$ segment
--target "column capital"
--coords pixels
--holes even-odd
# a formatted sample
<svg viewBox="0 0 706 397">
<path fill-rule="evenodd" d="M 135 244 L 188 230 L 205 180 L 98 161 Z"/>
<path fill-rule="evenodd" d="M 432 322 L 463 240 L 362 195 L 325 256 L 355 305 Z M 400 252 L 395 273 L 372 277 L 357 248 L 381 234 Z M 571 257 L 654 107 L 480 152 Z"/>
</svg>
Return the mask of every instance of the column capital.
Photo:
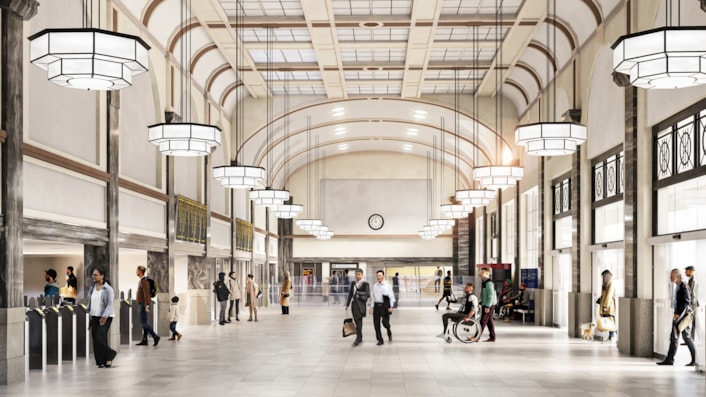
<svg viewBox="0 0 706 397">
<path fill-rule="evenodd" d="M 40 3 L 36 0 L 0 0 L 0 9 L 6 10 L 13 13 L 24 20 L 29 20 L 37 14 L 37 9 Z"/>
</svg>

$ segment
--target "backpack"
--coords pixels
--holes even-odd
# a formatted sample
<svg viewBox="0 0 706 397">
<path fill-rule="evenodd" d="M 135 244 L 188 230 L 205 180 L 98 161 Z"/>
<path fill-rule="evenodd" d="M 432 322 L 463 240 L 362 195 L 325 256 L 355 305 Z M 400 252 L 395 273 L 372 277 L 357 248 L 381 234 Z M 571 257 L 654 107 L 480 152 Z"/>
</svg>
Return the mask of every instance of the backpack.
<svg viewBox="0 0 706 397">
<path fill-rule="evenodd" d="M 157 293 L 158 293 L 158 289 L 154 280 L 150 278 L 146 278 L 149 284 L 149 289 L 150 295 L 152 298 L 156 297 Z"/>
</svg>

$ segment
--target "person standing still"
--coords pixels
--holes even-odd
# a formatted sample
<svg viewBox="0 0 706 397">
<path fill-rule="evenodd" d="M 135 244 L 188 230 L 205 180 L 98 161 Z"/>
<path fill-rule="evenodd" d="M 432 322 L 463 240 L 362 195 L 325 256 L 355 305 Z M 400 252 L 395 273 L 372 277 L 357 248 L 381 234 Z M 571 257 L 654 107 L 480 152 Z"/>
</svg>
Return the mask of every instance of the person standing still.
<svg viewBox="0 0 706 397">
<path fill-rule="evenodd" d="M 399 297 L 400 288 L 399 283 L 399 273 L 395 273 L 395 275 L 392 279 L 392 286 L 395 300 L 395 304 L 394 307 L 396 308 L 398 307 Z"/>
<path fill-rule="evenodd" d="M 452 282 L 451 271 L 447 271 L 447 276 L 443 280 L 443 292 L 442 296 L 439 300 L 435 306 L 437 311 L 439 309 L 439 305 L 445 297 L 447 301 L 447 305 L 446 310 L 451 310 L 450 304 L 452 301 L 453 292 L 452 294 Z"/>
<path fill-rule="evenodd" d="M 228 314 L 226 322 L 230 324 L 232 315 L 235 307 L 235 320 L 239 322 L 239 302 L 242 297 L 242 289 L 239 280 L 238 280 L 235 272 L 231 271 L 227 280 L 227 287 L 230 292 L 229 298 L 230 304 L 228 311 Z"/>
<path fill-rule="evenodd" d="M 441 279 L 443 275 L 443 271 L 441 270 L 439 266 L 437 266 L 437 270 L 435 271 L 434 282 L 434 292 L 437 293 L 440 291 L 440 285 Z"/>
<path fill-rule="evenodd" d="M 72 266 L 68 266 L 66 271 L 67 277 L 67 286 L 68 294 L 63 299 L 65 304 L 75 304 L 76 300 L 78 283 L 78 279 L 74 274 L 74 269 Z"/>
<path fill-rule="evenodd" d="M 363 273 L 362 269 L 356 269 L 355 274 L 355 280 L 348 286 L 349 292 L 345 308 L 347 311 L 350 305 L 352 309 L 352 316 L 356 325 L 356 339 L 353 344 L 353 346 L 358 346 L 362 341 L 362 337 L 363 319 L 366 315 L 367 302 L 370 295 L 370 288 L 368 283 L 363 280 Z"/>
<path fill-rule="evenodd" d="M 280 303 L 282 311 L 282 315 L 289 315 L 290 295 L 290 290 L 292 289 L 290 277 L 290 273 L 287 271 L 285 271 L 283 280 L 280 291 Z"/>
<path fill-rule="evenodd" d="M 114 291 L 105 278 L 105 271 L 97 267 L 92 273 L 92 277 L 94 284 L 90 289 L 88 293 L 88 305 L 86 309 L 90 316 L 90 325 L 91 335 L 93 342 L 93 349 L 96 365 L 100 368 L 110 368 L 117 354 L 108 344 L 108 332 L 114 316 Z"/>
<path fill-rule="evenodd" d="M 136 274 L 140 279 L 137 290 L 136 298 L 139 308 L 139 313 L 141 325 L 143 329 L 143 334 L 142 341 L 135 345 L 141 346 L 148 345 L 148 335 L 151 335 L 153 339 L 153 346 L 157 346 L 161 338 L 155 333 L 151 325 L 149 324 L 147 315 L 150 311 L 151 301 L 150 285 L 145 276 L 146 271 L 146 267 L 142 266 L 138 266 L 136 270 Z"/>
<path fill-rule="evenodd" d="M 663 361 L 657 363 L 657 365 L 673 365 L 678 343 L 680 330 L 679 329 L 681 321 L 689 321 L 685 317 L 690 316 L 690 310 L 691 298 L 689 289 L 682 279 L 681 273 L 679 269 L 673 269 L 670 274 L 670 280 L 675 286 L 675 293 L 673 297 L 673 321 L 670 336 L 670 343 L 668 353 L 666 357 Z M 689 350 L 691 355 L 691 362 L 685 366 L 695 366 L 695 347 L 691 338 L 691 326 L 682 327 L 681 335 Z"/>
<path fill-rule="evenodd" d="M 481 327 L 480 334 L 475 338 L 469 339 L 472 341 L 476 341 L 480 340 L 480 338 L 487 325 L 489 332 L 489 338 L 484 341 L 487 342 L 495 342 L 496 338 L 493 319 L 494 310 L 497 303 L 497 298 L 493 282 L 490 278 L 490 268 L 483 268 L 480 273 L 482 281 L 481 302 L 482 310 Z"/>
<path fill-rule="evenodd" d="M 330 284 L 330 295 L 332 295 L 333 299 L 333 304 L 340 304 L 339 289 L 339 277 L 336 271 L 331 274 L 329 286 Z"/>
<path fill-rule="evenodd" d="M 695 279 L 695 273 L 694 266 L 689 266 L 685 268 L 685 275 L 690 279 L 687 283 L 687 287 L 689 288 L 691 299 L 691 308 L 693 312 L 693 318 L 691 330 L 692 330 L 692 341 L 695 337 L 696 321 L 696 315 L 698 308 L 700 305 L 698 298 L 699 294 L 698 284 Z"/>
<path fill-rule="evenodd" d="M 248 321 L 253 321 L 253 312 L 254 314 L 254 321 L 257 322 L 257 296 L 259 289 L 259 285 L 254 281 L 254 277 L 251 273 L 247 275 L 246 290 L 246 305 L 249 309 L 250 316 Z"/>
<path fill-rule="evenodd" d="M 226 308 L 230 294 L 230 292 L 227 287 L 225 283 L 225 273 L 221 271 L 218 275 L 218 280 L 213 284 L 214 286 L 213 291 L 216 295 L 217 300 L 220 306 L 219 315 L 219 325 L 225 325 L 226 321 Z"/>
<path fill-rule="evenodd" d="M 385 282 L 384 271 L 378 270 L 376 274 L 377 282 L 373 287 L 371 296 L 372 298 L 370 309 L 370 313 L 373 314 L 374 328 L 376 333 L 377 345 L 384 345 L 380 323 L 382 319 L 382 326 L 386 328 L 389 341 L 392 342 L 392 336 L 389 318 L 392 312 L 396 301 L 390 285 Z"/>
</svg>

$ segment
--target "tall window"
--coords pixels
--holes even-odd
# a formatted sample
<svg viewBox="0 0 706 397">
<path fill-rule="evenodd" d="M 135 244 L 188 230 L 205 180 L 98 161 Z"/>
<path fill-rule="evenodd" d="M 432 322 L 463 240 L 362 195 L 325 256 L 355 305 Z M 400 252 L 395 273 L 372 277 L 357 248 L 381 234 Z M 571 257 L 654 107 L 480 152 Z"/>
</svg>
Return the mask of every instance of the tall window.
<svg viewBox="0 0 706 397">
<path fill-rule="evenodd" d="M 515 214 L 515 204 L 514 200 L 503 205 L 503 213 L 502 217 L 504 225 L 502 231 L 504 238 L 502 248 L 502 263 L 514 263 L 515 259 L 515 243 L 516 239 L 515 232 L 516 225 Z"/>
<path fill-rule="evenodd" d="M 571 247 L 572 243 L 572 223 L 571 210 L 572 206 L 571 183 L 570 177 L 563 177 L 553 182 L 553 210 L 554 232 L 554 248 L 558 249 Z"/>
<path fill-rule="evenodd" d="M 681 117 L 671 120 L 654 127 L 654 168 L 653 173 L 655 194 L 653 205 L 656 209 L 656 235 L 706 229 L 706 116 L 705 101 L 694 107 L 693 111 L 688 110 L 681 113 Z"/>
<path fill-rule="evenodd" d="M 486 237 L 485 234 L 485 221 L 484 217 L 479 217 L 476 221 L 476 236 L 475 240 L 476 248 L 476 263 L 478 264 L 485 263 L 485 246 L 484 242 Z"/>
<path fill-rule="evenodd" d="M 624 151 L 619 147 L 608 152 L 604 155 L 595 159 L 592 166 L 593 172 L 593 192 L 592 196 L 593 220 L 593 243 L 598 244 L 607 242 L 622 241 L 624 237 L 624 203 L 623 199 L 624 183 Z"/>
<path fill-rule="evenodd" d="M 526 259 L 522 266 L 524 268 L 537 268 L 539 263 L 539 232 L 540 228 L 538 196 L 538 189 L 535 187 L 523 195 L 524 209 L 521 213 L 525 218 L 525 239 L 522 251 L 526 252 Z"/>
</svg>

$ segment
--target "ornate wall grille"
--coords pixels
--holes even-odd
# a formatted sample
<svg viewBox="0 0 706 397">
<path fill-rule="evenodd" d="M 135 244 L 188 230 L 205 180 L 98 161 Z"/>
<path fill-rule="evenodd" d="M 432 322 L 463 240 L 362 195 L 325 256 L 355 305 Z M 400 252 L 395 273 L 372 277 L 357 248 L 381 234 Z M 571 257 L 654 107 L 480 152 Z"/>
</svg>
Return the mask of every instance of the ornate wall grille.
<svg viewBox="0 0 706 397">
<path fill-rule="evenodd" d="M 597 162 L 593 166 L 593 200 L 595 204 L 612 198 L 621 199 L 624 191 L 625 176 L 624 167 L 624 151 L 620 151 L 619 153 L 610 155 L 606 158 Z"/>
<path fill-rule="evenodd" d="M 207 206 L 196 201 L 187 198 L 183 196 L 177 196 L 176 215 L 177 230 L 176 237 L 178 240 L 204 244 L 206 243 L 207 215 Z"/>
<path fill-rule="evenodd" d="M 236 218 L 236 250 L 244 251 L 248 252 L 252 252 L 253 248 L 253 227 L 252 223 L 246 221 L 239 218 Z"/>
<path fill-rule="evenodd" d="M 658 131 L 654 139 L 654 176 L 660 187 L 683 181 L 704 173 L 704 167 L 706 167 L 706 110 L 701 110 L 693 114 L 689 115 L 681 120 Z"/>
<path fill-rule="evenodd" d="M 555 218 L 570 215 L 571 207 L 571 181 L 570 177 L 554 182 L 553 189 L 553 213 Z"/>
</svg>

